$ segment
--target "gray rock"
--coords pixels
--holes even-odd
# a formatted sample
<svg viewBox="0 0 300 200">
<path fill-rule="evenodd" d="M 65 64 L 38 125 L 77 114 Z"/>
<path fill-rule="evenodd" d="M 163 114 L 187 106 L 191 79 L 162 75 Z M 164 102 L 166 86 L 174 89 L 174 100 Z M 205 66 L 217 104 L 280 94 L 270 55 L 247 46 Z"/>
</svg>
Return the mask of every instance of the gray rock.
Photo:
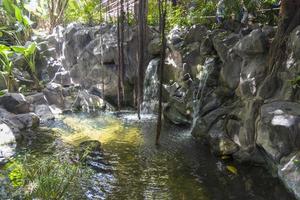
<svg viewBox="0 0 300 200">
<path fill-rule="evenodd" d="M 260 84 L 262 83 L 265 78 L 266 73 L 267 69 L 267 60 L 266 56 L 257 56 L 249 58 L 243 60 L 243 62 L 240 75 L 240 80 L 239 91 L 238 95 L 243 98 L 255 97 L 259 89 Z"/>
<path fill-rule="evenodd" d="M 54 83 L 49 83 L 45 89 L 44 88 L 43 92 L 50 106 L 51 105 L 55 105 L 59 107 L 59 108 L 63 108 L 64 106 L 64 99 L 62 91 L 62 86 L 58 84 Z"/>
<path fill-rule="evenodd" d="M 264 27 L 263 25 L 262 31 L 265 35 L 265 36 L 269 38 L 273 38 L 275 36 L 276 32 L 275 28 L 273 26 L 265 25 Z"/>
<path fill-rule="evenodd" d="M 84 90 L 80 91 L 79 90 L 77 98 L 73 105 L 73 108 L 77 110 L 81 110 L 83 111 L 90 112 L 100 110 L 104 110 L 108 107 L 106 107 L 106 102 L 98 96 L 88 93 L 88 91 Z"/>
<path fill-rule="evenodd" d="M 255 136 L 256 130 L 256 119 L 259 113 L 260 106 L 262 105 L 263 101 L 260 99 L 253 98 L 255 99 L 252 99 L 246 100 L 242 103 L 244 104 L 242 109 L 240 109 L 239 118 L 242 119 L 242 127 L 240 128 L 239 135 L 236 142 L 238 144 L 244 149 L 250 148 L 252 150 L 251 148 L 255 146 L 256 134 Z"/>
<path fill-rule="evenodd" d="M 232 89 L 238 88 L 237 87 L 240 81 L 240 75 L 241 71 L 242 59 L 234 53 L 232 51 L 228 56 L 227 62 L 222 66 L 220 75 L 221 80 L 226 84 L 224 85 L 228 87 Z"/>
<path fill-rule="evenodd" d="M 28 113 L 30 110 L 30 104 L 28 103 L 23 95 L 19 93 L 6 93 L 4 96 L 0 97 L 0 105 L 1 105 L 10 112 L 17 114 L 24 113 Z"/>
<path fill-rule="evenodd" d="M 211 36 L 213 43 L 214 48 L 216 51 L 222 62 L 225 63 L 227 62 L 228 52 L 230 52 L 229 50 L 240 40 L 239 35 L 231 33 L 216 31 L 214 32 L 213 32 Z"/>
<path fill-rule="evenodd" d="M 206 39 L 205 37 L 201 43 L 200 50 L 200 54 L 203 56 L 208 55 L 212 55 L 214 52 L 213 44 L 212 40 L 208 37 L 206 37 Z"/>
<path fill-rule="evenodd" d="M 34 113 L 27 113 L 25 114 L 20 114 L 13 116 L 13 117 L 9 119 L 12 120 L 14 124 L 16 124 L 18 129 L 21 130 L 29 129 L 33 129 L 38 127 L 40 123 L 40 120 L 38 116 Z"/>
<path fill-rule="evenodd" d="M 26 96 L 26 101 L 27 99 L 28 103 L 36 105 L 46 104 L 48 103 L 46 98 L 44 94 L 42 93 L 37 93 L 32 95 Z"/>
<path fill-rule="evenodd" d="M 297 199 L 300 199 L 300 169 L 299 171 L 300 163 L 300 151 L 293 153 L 287 157 L 282 159 L 279 166 L 278 167 L 278 173 L 279 177 L 290 191 L 292 191 L 295 195 Z"/>
<path fill-rule="evenodd" d="M 259 54 L 262 54 L 266 52 L 267 50 L 267 40 L 265 35 L 262 31 L 261 29 L 256 29 L 251 32 L 251 33 L 240 40 L 234 47 L 235 52 L 242 57 Z"/>
<path fill-rule="evenodd" d="M 227 155 L 231 155 L 238 151 L 239 149 L 238 145 L 234 143 L 231 139 L 227 137 L 225 130 L 225 122 L 224 120 L 220 120 L 210 128 L 209 132 L 208 136 L 209 135 L 208 139 L 212 148 L 213 152 L 218 155 L 221 156 Z"/>
<path fill-rule="evenodd" d="M 193 25 L 189 30 L 186 35 L 184 39 L 185 44 L 187 44 L 195 42 L 201 42 L 203 39 L 207 34 L 207 28 L 205 26 L 201 25 L 197 24 L 199 25 Z"/>
<path fill-rule="evenodd" d="M 53 79 L 53 82 L 57 83 L 63 86 L 70 86 L 72 84 L 71 79 L 70 72 L 68 71 L 65 71 L 61 72 L 56 72 L 56 73 Z"/>
<path fill-rule="evenodd" d="M 176 96 L 170 96 L 166 105 L 163 112 L 165 119 L 166 119 L 175 124 L 180 125 L 190 125 L 192 122 L 192 118 L 191 114 L 190 109 L 188 106 L 188 105 L 185 100 L 185 94 L 181 91 L 175 90 L 173 95 L 178 94 L 180 95 Z M 174 89 L 176 88 L 176 84 L 172 84 L 175 86 Z"/>
<path fill-rule="evenodd" d="M 292 52 L 293 56 L 298 60 L 300 59 L 300 30 L 300 26 L 299 26 L 297 27 L 296 27 L 290 35 L 289 41 L 288 45 Z"/>
<path fill-rule="evenodd" d="M 200 117 L 199 115 L 198 117 L 194 119 L 191 131 L 192 135 L 197 138 L 207 138 L 209 131 L 214 124 L 218 122 L 218 120 L 222 119 L 222 117 L 223 117 L 230 113 L 232 106 L 227 106 L 229 107 L 221 107 L 210 112 Z"/>
<path fill-rule="evenodd" d="M 15 154 L 16 143 L 16 139 L 10 127 L 3 123 L 1 123 L 0 126 L 0 133 L 1 137 L 0 144 L 0 166 L 6 163 L 9 159 L 11 157 Z"/>
<path fill-rule="evenodd" d="M 62 67 L 60 62 L 56 61 L 50 61 L 50 62 L 47 68 L 47 72 L 50 80 L 51 79 L 52 80 L 57 72 L 59 72 Z"/>
<path fill-rule="evenodd" d="M 161 44 L 160 38 L 156 37 L 158 38 L 154 38 L 148 45 L 148 51 L 150 54 L 155 56 L 160 54 L 161 52 L 162 45 Z"/>
<path fill-rule="evenodd" d="M 185 36 L 187 31 L 186 30 L 184 27 L 181 27 L 175 26 L 169 33 L 167 37 L 169 41 L 170 41 L 172 45 L 176 45 L 180 43 L 182 43 L 183 39 Z"/>
<path fill-rule="evenodd" d="M 55 118 L 55 117 L 50 108 L 48 105 L 45 105 L 41 104 L 43 105 L 38 105 L 35 107 L 35 111 L 34 111 L 36 115 L 40 118 L 40 123 L 43 124 L 47 124 L 47 122 L 51 121 L 49 120 L 54 120 Z"/>
<path fill-rule="evenodd" d="M 260 119 L 257 126 L 257 139 L 256 143 L 264 149 L 267 153 L 275 162 L 279 162 L 282 157 L 289 155 L 292 151 L 296 150 L 300 150 L 300 104 L 292 102 L 279 101 L 266 104 L 261 107 L 260 115 Z"/>
</svg>

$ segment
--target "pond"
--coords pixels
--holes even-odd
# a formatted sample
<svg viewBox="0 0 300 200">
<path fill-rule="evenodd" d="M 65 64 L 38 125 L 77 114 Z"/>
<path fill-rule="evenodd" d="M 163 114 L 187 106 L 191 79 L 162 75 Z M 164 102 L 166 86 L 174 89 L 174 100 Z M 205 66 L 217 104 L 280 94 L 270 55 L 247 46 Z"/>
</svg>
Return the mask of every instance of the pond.
<svg viewBox="0 0 300 200">
<path fill-rule="evenodd" d="M 101 199 L 130 200 L 134 199 L 141 200 L 199 200 L 250 199 L 257 200 L 294 199 L 277 178 L 272 177 L 264 168 L 237 164 L 227 157 L 217 158 L 210 153 L 209 147 L 194 140 L 187 128 L 180 128 L 166 124 L 163 128 L 160 147 L 155 145 L 156 116 L 144 115 L 141 121 L 136 120 L 136 114 L 132 113 L 96 114 L 95 115 L 75 114 L 62 116 L 52 125 L 51 130 L 42 129 L 34 133 L 32 139 L 23 142 L 18 149 L 17 157 L 1 169 L 0 184 L 0 199 L 44 198 L 53 199 Z M 101 152 L 78 153 L 80 144 L 89 140 L 101 142 Z M 83 154 L 88 157 L 84 160 L 77 157 Z M 52 193 L 62 193 L 59 196 Z M 44 167 L 46 174 L 42 174 Z"/>
</svg>

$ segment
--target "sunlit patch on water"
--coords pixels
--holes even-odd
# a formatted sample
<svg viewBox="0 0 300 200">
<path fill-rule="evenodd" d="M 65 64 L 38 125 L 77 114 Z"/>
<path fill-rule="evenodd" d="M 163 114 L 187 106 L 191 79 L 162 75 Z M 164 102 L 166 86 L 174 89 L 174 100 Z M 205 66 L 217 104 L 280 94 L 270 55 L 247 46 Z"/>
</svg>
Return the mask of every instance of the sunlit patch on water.
<svg viewBox="0 0 300 200">
<path fill-rule="evenodd" d="M 95 140 L 100 141 L 103 146 L 109 143 L 124 143 L 132 145 L 140 145 L 143 141 L 140 132 L 139 128 L 134 126 L 125 126 L 121 121 L 109 116 L 103 116 L 96 118 L 84 118 L 73 116 L 67 116 L 62 119 L 64 123 L 71 128 L 72 132 L 62 134 L 62 137 L 65 142 L 75 145 L 79 145 L 81 142 L 89 140 Z M 126 134 L 119 134 L 123 132 L 126 132 Z"/>
</svg>

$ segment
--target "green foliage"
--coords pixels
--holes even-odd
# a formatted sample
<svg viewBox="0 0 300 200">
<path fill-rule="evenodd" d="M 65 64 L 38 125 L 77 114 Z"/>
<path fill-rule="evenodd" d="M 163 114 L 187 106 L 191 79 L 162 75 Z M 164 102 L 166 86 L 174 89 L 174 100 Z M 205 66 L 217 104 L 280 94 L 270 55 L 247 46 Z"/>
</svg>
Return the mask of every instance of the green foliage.
<svg viewBox="0 0 300 200">
<path fill-rule="evenodd" d="M 183 26 L 189 26 L 193 24 L 203 24 L 210 27 L 214 26 L 216 21 L 215 17 L 216 11 L 216 5 L 219 0 L 184 0 L 179 2 L 177 6 L 172 6 L 170 2 L 167 7 L 168 11 L 167 22 L 168 30 L 176 25 Z M 270 10 L 273 4 L 277 2 L 276 0 L 266 0 L 258 1 L 248 0 L 244 0 L 244 3 L 249 12 L 256 16 L 256 21 L 263 23 L 273 24 L 278 20 L 276 20 L 278 11 L 274 11 Z M 242 7 L 241 0 L 225 0 L 225 19 L 232 19 L 234 15 L 234 19 L 240 21 L 242 17 Z M 156 27 L 159 23 L 158 9 L 157 0 L 149 0 L 148 17 L 148 24 Z M 267 11 L 263 10 L 267 9 Z"/>
<path fill-rule="evenodd" d="M 294 78 L 295 79 L 289 80 L 289 81 L 294 88 L 296 88 L 300 87 L 300 76 L 299 75 Z"/>
<path fill-rule="evenodd" d="M 0 12 L 4 12 L 4 19 L 5 23 L 0 28 L 7 27 L 9 27 L 9 29 L 14 30 L 19 36 L 19 38 L 23 38 L 25 40 L 30 36 L 31 30 L 31 25 L 32 23 L 26 15 L 24 15 L 24 9 L 16 4 L 11 0 L 3 0 L 3 4 L 2 11 Z"/>
<path fill-rule="evenodd" d="M 13 91 L 13 86 L 14 82 L 13 79 L 13 75 L 12 70 L 13 72 L 13 67 L 11 59 L 11 57 L 13 54 L 13 52 L 10 47 L 6 46 L 7 45 L 0 44 L 0 70 L 6 73 L 7 73 L 8 77 L 6 81 L 6 86 L 7 84 L 8 90 L 9 92 Z"/>
<path fill-rule="evenodd" d="M 215 18 L 216 6 L 216 2 L 214 1 L 212 1 L 198 0 L 196 3 L 194 8 L 189 12 L 188 17 L 188 24 L 204 24 L 209 26 L 210 25 L 214 23 L 215 23 Z"/>
<path fill-rule="evenodd" d="M 92 25 L 101 23 L 103 20 L 101 4 L 96 0 L 70 0 L 64 16 L 64 19 L 65 23 L 76 22 L 86 23 Z"/>
<path fill-rule="evenodd" d="M 85 168 L 79 163 L 71 163 L 65 160 L 63 160 L 57 155 L 45 157 L 39 157 L 32 155 L 21 158 L 16 158 L 4 167 L 8 174 L 10 181 L 14 188 L 14 193 L 23 199 L 47 199 L 51 200 L 62 199 L 82 199 L 84 194 L 81 189 L 81 181 L 88 181 L 91 171 Z"/>
<path fill-rule="evenodd" d="M 7 93 L 5 91 L 1 90 L 0 91 L 0 97 L 5 95 Z"/>
<path fill-rule="evenodd" d="M 199 0 L 193 1 L 189 0 L 185 0 L 178 5 L 174 6 L 169 2 L 167 6 L 167 28 L 170 29 L 176 25 L 183 26 L 189 26 L 193 24 L 209 24 L 215 22 L 215 18 L 206 18 L 202 16 L 214 16 L 216 8 L 216 1 L 211 1 Z M 148 15 L 148 24 L 153 26 L 157 26 L 159 24 L 159 20 L 157 0 L 149 0 Z M 191 2 L 195 5 L 190 8 Z"/>
<path fill-rule="evenodd" d="M 36 74 L 36 65 L 35 60 L 37 48 L 37 44 L 34 42 L 31 43 L 31 44 L 26 47 L 24 46 L 11 46 L 11 47 L 15 53 L 19 53 L 19 54 L 23 55 L 23 56 L 28 64 L 28 65 L 30 69 L 33 74 Z"/>
</svg>

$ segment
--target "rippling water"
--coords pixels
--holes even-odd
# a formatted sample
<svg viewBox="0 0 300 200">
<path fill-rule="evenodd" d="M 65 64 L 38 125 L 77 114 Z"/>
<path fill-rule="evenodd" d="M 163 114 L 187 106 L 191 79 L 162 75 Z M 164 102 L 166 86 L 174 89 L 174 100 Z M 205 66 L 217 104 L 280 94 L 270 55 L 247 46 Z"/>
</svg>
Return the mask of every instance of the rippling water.
<svg viewBox="0 0 300 200">
<path fill-rule="evenodd" d="M 60 134 L 63 142 L 75 146 L 86 140 L 98 140 L 102 143 L 103 152 L 94 152 L 88 162 L 89 166 L 94 170 L 90 178 L 91 182 L 84 185 L 86 199 L 147 200 L 207 200 L 240 199 L 277 200 L 293 199 L 278 180 L 272 177 L 263 169 L 259 167 L 237 165 L 229 160 L 216 159 L 209 151 L 209 147 L 198 143 L 192 138 L 188 130 L 168 125 L 163 128 L 160 147 L 155 146 L 155 115 L 144 115 L 141 121 L 137 120 L 136 114 L 126 113 L 117 115 L 101 115 L 97 116 L 77 115 L 62 116 L 61 122 L 54 130 Z M 228 170 L 228 165 L 237 170 Z"/>
</svg>

